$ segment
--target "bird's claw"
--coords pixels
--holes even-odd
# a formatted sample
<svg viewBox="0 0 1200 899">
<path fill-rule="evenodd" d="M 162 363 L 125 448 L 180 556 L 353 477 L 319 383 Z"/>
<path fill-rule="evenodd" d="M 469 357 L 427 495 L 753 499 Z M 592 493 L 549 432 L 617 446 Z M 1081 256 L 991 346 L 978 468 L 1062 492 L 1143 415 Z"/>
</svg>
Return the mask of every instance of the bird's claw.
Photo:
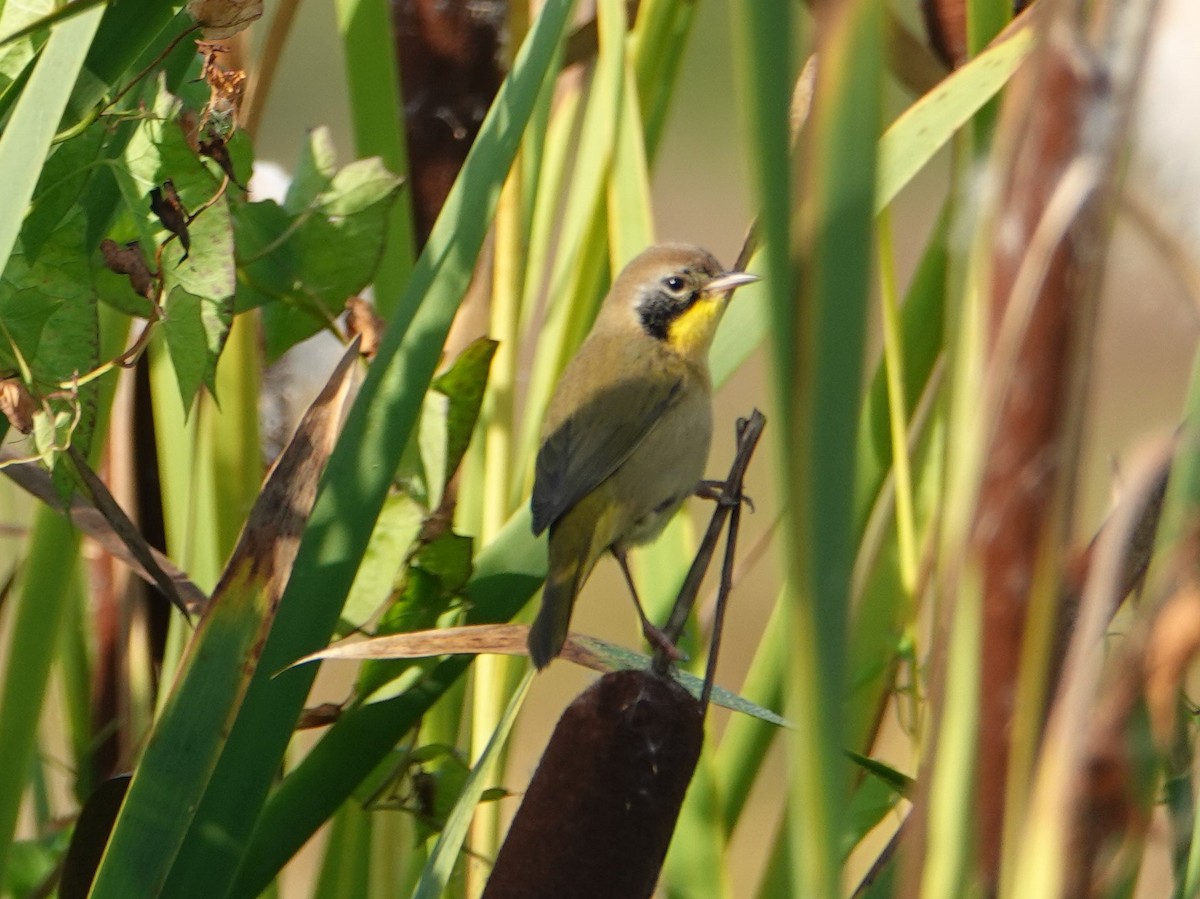
<svg viewBox="0 0 1200 899">
<path fill-rule="evenodd" d="M 700 481 L 695 492 L 696 497 L 712 500 L 723 506 L 730 507 L 743 503 L 754 513 L 755 505 L 751 498 L 744 494 L 732 495 L 726 491 L 724 481 Z"/>
<path fill-rule="evenodd" d="M 648 643 L 656 649 L 662 651 L 671 661 L 676 663 L 688 660 L 688 656 L 677 646 L 669 640 L 663 631 L 648 622 L 643 622 L 643 634 Z"/>
</svg>

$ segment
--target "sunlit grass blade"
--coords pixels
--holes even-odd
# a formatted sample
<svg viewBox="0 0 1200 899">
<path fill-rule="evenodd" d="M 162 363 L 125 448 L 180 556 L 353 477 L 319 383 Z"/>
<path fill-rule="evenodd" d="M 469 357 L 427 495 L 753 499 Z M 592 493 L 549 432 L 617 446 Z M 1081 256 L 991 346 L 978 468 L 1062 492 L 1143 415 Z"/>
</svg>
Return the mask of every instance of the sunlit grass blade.
<svg viewBox="0 0 1200 899">
<path fill-rule="evenodd" d="M 35 514 L 29 553 L 24 565 L 24 574 L 13 608 L 6 610 L 12 621 L 10 642 L 0 684 L 0 787 L 0 880 L 2 884 L 25 787 L 34 761 L 38 732 L 38 722 L 65 612 L 69 609 L 70 581 L 76 577 L 79 535 L 56 511 L 42 506 Z"/>
<path fill-rule="evenodd" d="M 455 686 L 472 661 L 468 656 L 452 656 L 438 663 L 417 686 L 394 698 L 356 708 L 342 715 L 321 740 L 287 776 L 269 800 L 248 842 L 243 865 L 231 895 L 256 897 L 289 858 L 311 837 L 340 802 L 380 764 L 395 745 L 449 689 Z M 472 604 L 467 623 L 507 622 L 529 599 L 544 579 L 546 562 L 544 542 L 533 537 L 527 508 L 519 511 L 491 544 L 476 556 L 472 578 L 466 592 Z"/>
<path fill-rule="evenodd" d="M 15 107 L 0 137 L 0 180 L 6 186 L 0 196 L 0 270 L 5 266 L 16 244 L 19 231 L 53 138 L 104 11 L 103 6 L 88 10 L 55 26 Z"/>
<path fill-rule="evenodd" d="M 895 197 L 950 139 L 968 121 L 1003 88 L 1030 51 L 1033 40 L 1032 28 L 1026 26 L 1017 30 L 953 73 L 902 113 L 880 138 L 875 208 L 879 210 L 890 204 Z"/>
<path fill-rule="evenodd" d="M 406 175 L 408 169 L 398 69 L 393 42 L 393 22 L 389 4 L 382 0 L 338 0 L 336 6 L 343 43 L 357 152 L 360 157 L 380 156 L 390 171 Z M 413 264 L 414 244 L 410 191 L 405 189 L 391 210 L 385 249 L 375 279 L 375 306 L 385 319 L 399 300 Z"/>
<path fill-rule="evenodd" d="M 557 229 L 557 248 L 548 282 L 546 316 L 539 332 L 526 401 L 526 414 L 518 446 L 518 458 L 532 460 L 542 418 L 560 371 L 591 326 L 608 263 L 605 218 L 606 188 L 616 140 L 625 60 L 623 14 L 598 17 L 599 52 L 580 112 L 582 120 L 567 188 L 567 197 Z M 569 107 L 559 111 L 559 116 L 571 113 Z M 556 162 L 556 157 L 548 155 L 546 163 Z M 553 232 L 542 231 L 547 240 Z M 547 194 L 547 200 L 554 201 L 554 194 Z"/>
<path fill-rule="evenodd" d="M 462 848 L 469 824 L 495 766 L 495 761 L 507 739 L 532 681 L 533 672 L 529 669 L 513 694 L 490 739 L 477 759 L 453 809 L 444 826 L 435 845 L 414 895 L 414 899 L 439 899 L 449 879 L 450 874 Z"/>
</svg>

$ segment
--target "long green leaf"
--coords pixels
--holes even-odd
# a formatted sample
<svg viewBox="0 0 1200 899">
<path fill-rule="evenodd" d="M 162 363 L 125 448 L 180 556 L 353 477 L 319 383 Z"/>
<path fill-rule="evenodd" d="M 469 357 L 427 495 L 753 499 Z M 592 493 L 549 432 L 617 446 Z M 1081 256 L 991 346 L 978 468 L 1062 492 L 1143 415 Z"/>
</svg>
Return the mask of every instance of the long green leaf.
<svg viewBox="0 0 1200 899">
<path fill-rule="evenodd" d="M 875 209 L 879 210 L 889 205 L 896 196 L 951 138 L 964 125 L 1001 90 L 1028 54 L 1033 42 L 1032 28 L 1026 27 L 1017 30 L 953 73 L 906 110 L 880 137 Z"/>
<path fill-rule="evenodd" d="M 386 757 L 394 745 L 466 671 L 472 659 L 467 656 L 452 656 L 439 663 L 419 684 L 393 699 L 358 707 L 344 714 L 286 778 L 270 798 L 250 838 L 232 896 L 256 897 L 283 865 L 312 835 L 340 804 Z M 527 506 L 514 515 L 494 541 L 475 558 L 473 575 L 466 591 L 471 604 L 467 623 L 492 623 L 510 620 L 534 594 L 545 575 L 546 559 L 544 542 L 533 539 Z"/>
<path fill-rule="evenodd" d="M 437 899 L 442 895 L 463 844 L 470 821 L 482 796 L 502 746 L 506 741 L 527 693 L 534 673 L 530 669 L 512 695 L 506 708 L 484 750 L 476 762 L 436 843 L 414 895 L 414 899 Z"/>
<path fill-rule="evenodd" d="M 847 609 L 857 542 L 853 514 L 855 451 L 871 282 L 876 150 L 882 122 L 884 3 L 878 0 L 841 5 L 827 20 L 807 140 L 804 199 L 795 257 L 803 260 L 803 290 L 794 314 L 795 299 L 774 294 L 776 302 L 786 302 L 776 321 L 792 328 L 780 336 L 792 368 L 791 399 L 783 428 L 785 468 L 783 488 L 789 513 L 784 522 L 792 597 L 788 718 L 811 723 L 789 741 L 790 771 L 789 802 L 793 892 L 810 897 L 838 895 L 843 821 L 850 788 L 849 770 L 840 754 L 845 735 L 842 706 L 846 693 Z"/>
<path fill-rule="evenodd" d="M 296 552 L 295 528 L 312 506 L 318 477 L 332 445 L 356 354 L 353 348 L 346 353 L 268 479 L 198 631 L 137 768 L 91 891 L 96 898 L 158 895 L 215 766 L 229 728 L 255 668 L 255 662 Z"/>
<path fill-rule="evenodd" d="M 342 35 L 357 152 L 360 157 L 380 156 L 391 171 L 403 173 L 408 171 L 398 68 L 393 47 L 393 31 L 390 5 L 384 0 L 337 0 L 338 24 Z M 383 317 L 388 317 L 398 301 L 413 265 L 414 242 L 410 191 L 405 191 L 390 211 L 384 252 L 375 281 L 375 305 Z"/>
<path fill-rule="evenodd" d="M 4 873 L 15 830 L 23 792 L 35 757 L 39 721 L 58 635 L 69 603 L 71 579 L 77 577 L 76 563 L 79 535 L 65 518 L 44 505 L 37 510 L 31 535 L 31 552 L 24 565 L 24 576 L 12 610 L 8 610 L 12 620 L 11 639 L 0 685 L 0 883 L 4 883 Z"/>
<path fill-rule="evenodd" d="M 0 182 L 5 186 L 0 193 L 0 270 L 6 265 L 15 246 L 19 231 L 54 136 L 103 14 L 103 7 L 96 7 L 65 21 L 55 27 L 0 137 Z"/>
</svg>

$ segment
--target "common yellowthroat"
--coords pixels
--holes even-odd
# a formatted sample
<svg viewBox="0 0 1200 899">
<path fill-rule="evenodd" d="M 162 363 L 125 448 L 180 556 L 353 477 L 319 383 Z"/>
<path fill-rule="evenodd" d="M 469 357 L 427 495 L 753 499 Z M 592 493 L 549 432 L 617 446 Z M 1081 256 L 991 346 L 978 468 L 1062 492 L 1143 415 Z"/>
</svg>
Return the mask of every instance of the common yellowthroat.
<svg viewBox="0 0 1200 899">
<path fill-rule="evenodd" d="M 758 279 L 752 274 L 725 271 L 709 252 L 691 245 L 665 244 L 647 249 L 623 269 L 603 302 L 591 332 L 564 371 L 548 407 L 542 429 L 531 503 L 534 535 L 549 529 L 549 566 L 541 607 L 527 638 L 530 655 L 537 668 L 545 667 L 563 648 L 576 596 L 599 558 L 609 550 L 616 557 L 630 587 L 647 639 L 657 643 L 663 639 L 643 613 L 626 561 L 626 548 L 653 540 L 685 498 L 700 486 L 710 447 L 712 427 L 711 384 L 707 354 L 732 289 Z"/>
</svg>

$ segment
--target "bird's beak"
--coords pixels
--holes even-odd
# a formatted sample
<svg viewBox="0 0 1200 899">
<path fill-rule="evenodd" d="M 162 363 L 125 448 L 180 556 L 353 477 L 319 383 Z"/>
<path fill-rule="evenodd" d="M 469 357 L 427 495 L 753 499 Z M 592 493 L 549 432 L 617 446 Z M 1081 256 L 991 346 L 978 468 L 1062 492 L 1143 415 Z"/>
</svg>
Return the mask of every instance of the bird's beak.
<svg viewBox="0 0 1200 899">
<path fill-rule="evenodd" d="M 714 295 L 732 291 L 736 288 L 760 280 L 759 276 L 745 272 L 729 272 L 717 277 L 703 288 L 702 293 L 706 295 Z"/>
</svg>

